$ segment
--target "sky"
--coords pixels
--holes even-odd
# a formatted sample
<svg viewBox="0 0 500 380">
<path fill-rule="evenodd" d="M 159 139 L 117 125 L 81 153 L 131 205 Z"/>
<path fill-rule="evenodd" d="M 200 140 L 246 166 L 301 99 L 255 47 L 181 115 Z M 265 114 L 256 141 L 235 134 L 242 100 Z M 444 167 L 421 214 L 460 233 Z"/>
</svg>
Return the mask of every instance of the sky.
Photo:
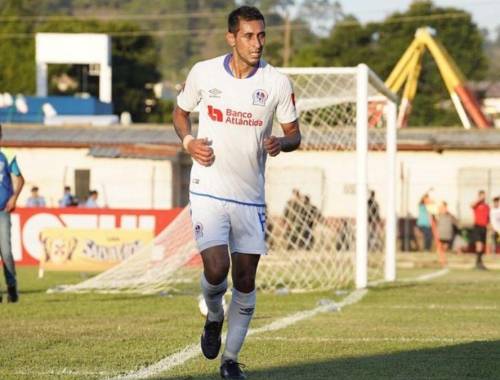
<svg viewBox="0 0 500 380">
<path fill-rule="evenodd" d="M 478 24 L 480 28 L 484 28 L 488 29 L 490 38 L 495 38 L 497 33 L 496 29 L 500 24 L 500 0 L 433 0 L 434 4 L 443 7 L 453 7 L 463 9 L 472 14 L 474 22 Z M 413 0 L 380 0 L 376 1 L 370 0 L 339 0 L 342 5 L 343 12 L 346 14 L 352 14 L 363 23 L 374 21 L 381 21 L 387 16 L 394 12 L 407 10 Z"/>
</svg>

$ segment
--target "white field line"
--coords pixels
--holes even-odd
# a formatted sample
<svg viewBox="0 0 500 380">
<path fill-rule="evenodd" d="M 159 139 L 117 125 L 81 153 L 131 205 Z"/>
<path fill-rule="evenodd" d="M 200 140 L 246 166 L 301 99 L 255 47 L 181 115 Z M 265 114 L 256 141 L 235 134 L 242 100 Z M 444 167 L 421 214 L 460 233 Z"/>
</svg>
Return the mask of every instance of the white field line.
<svg viewBox="0 0 500 380">
<path fill-rule="evenodd" d="M 277 320 L 269 324 L 259 328 L 249 330 L 246 336 L 251 336 L 255 334 L 282 329 L 301 321 L 311 318 L 320 313 L 330 311 L 341 309 L 343 307 L 357 303 L 365 296 L 368 291 L 367 289 L 357 289 L 351 293 L 339 303 L 333 303 L 319 306 L 313 309 L 298 312 Z M 186 346 L 180 351 L 166 357 L 154 364 L 126 374 L 107 379 L 110 380 L 128 380 L 143 379 L 157 375 L 168 371 L 175 367 L 183 364 L 189 360 L 194 358 L 202 354 L 198 343 Z M 444 275 L 449 272 L 443 270 L 413 279 L 410 281 L 423 281 Z M 222 339 L 224 342 L 226 334 L 223 334 Z"/>
<path fill-rule="evenodd" d="M 472 310 L 470 311 L 479 310 L 499 310 L 500 306 L 490 305 L 491 306 L 483 305 L 475 305 L 467 306 L 456 304 L 440 305 L 436 304 L 422 305 L 419 306 L 415 305 L 409 305 L 402 304 L 400 305 L 382 306 L 374 305 L 364 306 L 360 306 L 360 308 L 373 309 L 380 309 L 384 310 L 393 309 L 421 310 Z"/>
<path fill-rule="evenodd" d="M 446 343 L 463 342 L 484 341 L 484 338 L 460 338 L 438 337 L 425 338 L 411 337 L 397 337 L 375 338 L 366 337 L 354 338 L 345 337 L 331 338 L 300 338 L 278 337 L 275 336 L 271 337 L 252 337 L 251 340 L 266 341 L 275 341 L 298 342 L 323 343 L 324 342 L 331 343 L 339 342 L 352 343 L 375 342 L 399 342 L 403 343 L 408 342 L 431 342 Z"/>
</svg>

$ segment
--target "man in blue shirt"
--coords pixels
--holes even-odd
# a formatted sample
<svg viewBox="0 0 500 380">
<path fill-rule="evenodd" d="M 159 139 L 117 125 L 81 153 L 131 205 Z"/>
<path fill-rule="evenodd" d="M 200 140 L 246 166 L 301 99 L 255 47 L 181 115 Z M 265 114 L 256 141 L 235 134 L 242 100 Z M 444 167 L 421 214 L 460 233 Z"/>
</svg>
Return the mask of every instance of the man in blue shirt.
<svg viewBox="0 0 500 380">
<path fill-rule="evenodd" d="M 14 211 L 18 197 L 24 184 L 24 179 L 19 168 L 15 155 L 12 151 L 5 149 L 1 149 L 0 152 L 0 253 L 3 263 L 4 273 L 7 285 L 8 297 L 8 302 L 18 302 L 17 284 L 15 266 L 11 246 L 11 218 L 10 214 Z M 0 141 L 2 137 L 2 129 L 0 124 Z"/>
<path fill-rule="evenodd" d="M 46 205 L 45 199 L 44 197 L 39 195 L 39 188 L 35 185 L 31 190 L 31 195 L 27 200 L 26 207 L 45 207 Z"/>
</svg>

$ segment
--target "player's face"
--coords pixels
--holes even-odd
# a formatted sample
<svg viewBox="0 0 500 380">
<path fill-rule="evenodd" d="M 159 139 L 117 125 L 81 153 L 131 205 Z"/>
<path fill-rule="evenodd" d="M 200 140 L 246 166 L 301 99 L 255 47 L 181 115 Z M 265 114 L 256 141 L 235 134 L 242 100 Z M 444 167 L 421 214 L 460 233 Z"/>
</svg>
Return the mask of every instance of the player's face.
<svg viewBox="0 0 500 380">
<path fill-rule="evenodd" d="M 265 42 L 265 28 L 264 23 L 260 20 L 253 20 L 251 21 L 239 20 L 239 28 L 236 34 L 228 33 L 228 42 L 233 47 L 234 53 L 236 53 L 243 62 L 250 66 L 255 66 L 259 63 L 263 50 Z"/>
</svg>

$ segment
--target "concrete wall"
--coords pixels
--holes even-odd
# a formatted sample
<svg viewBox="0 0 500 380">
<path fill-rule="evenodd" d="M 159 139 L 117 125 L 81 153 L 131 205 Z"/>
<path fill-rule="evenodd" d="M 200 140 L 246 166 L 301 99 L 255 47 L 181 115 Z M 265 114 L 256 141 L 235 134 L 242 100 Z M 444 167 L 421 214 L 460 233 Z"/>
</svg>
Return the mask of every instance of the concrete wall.
<svg viewBox="0 0 500 380">
<path fill-rule="evenodd" d="M 87 169 L 91 170 L 90 179 L 90 188 L 99 191 L 99 197 L 98 202 L 100 206 L 106 205 L 113 208 L 153 208 L 168 209 L 172 207 L 172 167 L 170 161 L 157 161 L 142 159 L 125 159 L 97 158 L 87 155 L 89 149 L 21 148 L 15 149 L 22 172 L 26 180 L 26 184 L 20 198 L 20 205 L 24 205 L 33 185 L 37 185 L 40 189 L 40 194 L 45 197 L 48 205 L 56 207 L 62 195 L 64 185 L 70 185 L 74 192 L 74 170 L 79 169 Z"/>
<path fill-rule="evenodd" d="M 446 201 L 451 212 L 457 215 L 465 223 L 470 223 L 472 215 L 469 204 L 475 199 L 477 190 L 482 189 L 487 190 L 489 199 L 500 194 L 500 151 L 446 151 L 442 153 L 430 152 L 403 151 L 398 153 L 397 164 L 397 211 L 399 215 L 417 215 L 417 206 L 421 196 L 432 188 L 431 195 L 436 202 Z M 294 187 L 311 196 L 312 202 L 321 207 L 325 215 L 338 216 L 355 216 L 355 157 L 353 152 L 293 152 L 268 159 L 268 165 L 266 193 L 269 210 L 273 215 L 282 213 L 287 199 Z M 381 207 L 381 214 L 385 215 L 385 191 L 388 176 L 384 154 L 380 153 L 370 153 L 368 160 L 368 186 L 375 191 Z"/>
</svg>

